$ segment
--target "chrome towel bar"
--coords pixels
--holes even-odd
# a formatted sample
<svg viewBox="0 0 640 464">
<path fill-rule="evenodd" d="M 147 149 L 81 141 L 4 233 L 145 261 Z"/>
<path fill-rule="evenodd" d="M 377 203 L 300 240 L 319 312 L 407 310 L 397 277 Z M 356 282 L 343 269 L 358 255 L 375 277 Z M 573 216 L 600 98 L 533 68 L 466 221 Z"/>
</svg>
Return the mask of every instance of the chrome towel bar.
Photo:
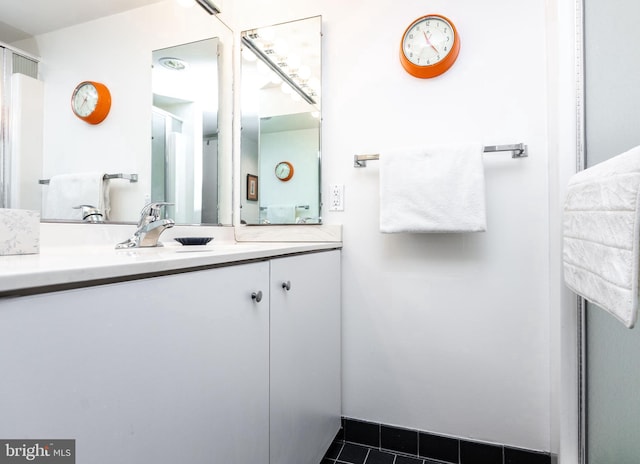
<svg viewBox="0 0 640 464">
<path fill-rule="evenodd" d="M 508 151 L 512 152 L 512 158 L 521 158 L 528 157 L 527 145 L 520 143 L 516 144 L 484 146 L 483 153 L 501 152 Z M 366 167 L 366 162 L 369 161 L 379 160 L 380 154 L 367 154 L 363 155 L 354 155 L 354 167 Z"/>
<path fill-rule="evenodd" d="M 127 174 L 119 173 L 117 174 L 105 174 L 103 178 L 106 180 L 113 179 L 122 179 L 129 180 L 131 184 L 138 181 L 138 174 Z M 50 183 L 50 179 L 41 179 L 37 182 L 40 184 L 44 184 L 45 185 Z"/>
<path fill-rule="evenodd" d="M 295 209 L 302 209 L 309 210 L 310 206 L 308 204 L 306 205 L 295 205 Z M 268 208 L 268 206 L 261 206 L 258 208 L 262 211 L 267 210 Z"/>
</svg>

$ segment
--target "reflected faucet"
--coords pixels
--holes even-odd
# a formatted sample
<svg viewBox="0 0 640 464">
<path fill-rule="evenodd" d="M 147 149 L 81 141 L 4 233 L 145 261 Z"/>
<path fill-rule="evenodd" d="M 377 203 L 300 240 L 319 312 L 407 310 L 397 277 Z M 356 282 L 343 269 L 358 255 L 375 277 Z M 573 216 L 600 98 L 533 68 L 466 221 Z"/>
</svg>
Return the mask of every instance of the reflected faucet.
<svg viewBox="0 0 640 464">
<path fill-rule="evenodd" d="M 175 221 L 171 219 L 163 219 L 160 214 L 161 206 L 170 205 L 174 203 L 158 202 L 153 202 L 148 204 L 142 209 L 140 219 L 137 226 L 137 229 L 131 237 L 125 241 L 117 244 L 115 249 L 146 247 L 154 247 L 158 246 L 158 240 L 163 231 L 175 225 Z"/>
<path fill-rule="evenodd" d="M 83 205 L 74 206 L 73 209 L 81 209 L 82 220 L 85 222 L 96 223 L 104 223 L 104 217 L 101 211 L 96 207 L 92 205 L 82 204 Z"/>
</svg>

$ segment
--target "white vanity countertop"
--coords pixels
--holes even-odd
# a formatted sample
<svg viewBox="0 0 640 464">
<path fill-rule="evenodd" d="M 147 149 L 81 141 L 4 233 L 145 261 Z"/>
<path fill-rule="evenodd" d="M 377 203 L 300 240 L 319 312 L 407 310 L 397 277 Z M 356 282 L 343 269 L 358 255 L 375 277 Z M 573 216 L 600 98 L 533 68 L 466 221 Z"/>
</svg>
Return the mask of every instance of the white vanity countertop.
<svg viewBox="0 0 640 464">
<path fill-rule="evenodd" d="M 339 248 L 342 244 L 334 242 L 249 242 L 219 241 L 215 240 L 206 245 L 182 246 L 176 242 L 166 243 L 164 247 L 116 250 L 113 245 L 99 245 L 49 246 L 41 247 L 40 254 L 24 255 L 0 256 L 0 295 L 20 294 L 27 289 L 34 289 L 46 287 L 55 289 L 56 286 L 80 286 L 85 282 L 113 279 L 124 280 L 147 274 L 166 273 L 187 269 L 235 263 L 250 260 L 263 259 L 297 253 Z"/>
</svg>

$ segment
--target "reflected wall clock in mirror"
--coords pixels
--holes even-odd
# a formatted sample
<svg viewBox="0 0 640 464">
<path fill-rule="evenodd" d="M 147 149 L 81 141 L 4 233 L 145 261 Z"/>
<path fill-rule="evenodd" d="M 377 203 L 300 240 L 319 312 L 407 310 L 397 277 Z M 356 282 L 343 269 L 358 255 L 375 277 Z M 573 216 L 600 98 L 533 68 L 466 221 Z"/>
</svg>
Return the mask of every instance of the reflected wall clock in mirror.
<svg viewBox="0 0 640 464">
<path fill-rule="evenodd" d="M 293 164 L 287 161 L 282 161 L 277 164 L 275 168 L 275 174 L 278 179 L 282 181 L 289 181 L 293 177 L 294 171 Z"/>
<path fill-rule="evenodd" d="M 400 60 L 404 69 L 413 76 L 420 78 L 432 78 L 440 75 L 449 70 L 458 57 L 460 46 L 459 36 L 453 22 L 441 15 L 435 14 L 429 14 L 416 19 L 408 26 L 403 35 L 400 47 Z"/>
<path fill-rule="evenodd" d="M 92 81 L 84 81 L 77 85 L 74 90 L 71 99 L 71 105 L 73 113 L 82 120 L 90 124 L 98 124 L 106 118 L 110 110 L 111 104 L 111 95 L 109 90 L 104 84 Z"/>
</svg>

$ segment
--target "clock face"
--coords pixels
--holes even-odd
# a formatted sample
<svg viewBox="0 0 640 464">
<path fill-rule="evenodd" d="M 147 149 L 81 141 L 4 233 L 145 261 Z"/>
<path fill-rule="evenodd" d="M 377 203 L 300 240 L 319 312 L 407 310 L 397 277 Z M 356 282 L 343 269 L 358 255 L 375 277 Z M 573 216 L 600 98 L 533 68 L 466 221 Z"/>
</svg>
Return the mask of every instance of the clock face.
<svg viewBox="0 0 640 464">
<path fill-rule="evenodd" d="M 291 179 L 294 171 L 293 166 L 290 162 L 284 161 L 277 164 L 275 168 L 275 174 L 277 178 L 283 181 L 287 181 Z"/>
<path fill-rule="evenodd" d="M 419 66 L 426 66 L 433 65 L 445 59 L 452 49 L 455 39 L 455 32 L 449 23 L 442 18 L 435 16 L 427 16 L 417 21 L 411 25 L 404 37 L 403 44 L 404 53 L 408 60 L 412 63 Z"/>
<path fill-rule="evenodd" d="M 72 107 L 75 113 L 79 116 L 84 117 L 88 116 L 95 111 L 98 101 L 98 93 L 96 87 L 90 83 L 83 83 L 78 86 L 74 92 L 72 98 Z"/>
<path fill-rule="evenodd" d="M 402 65 L 409 74 L 419 78 L 432 78 L 444 73 L 453 65 L 459 55 L 460 41 L 456 29 L 452 22 L 443 16 L 434 14 L 424 16 L 411 23 L 404 33 L 400 47 L 400 60 Z"/>
</svg>

